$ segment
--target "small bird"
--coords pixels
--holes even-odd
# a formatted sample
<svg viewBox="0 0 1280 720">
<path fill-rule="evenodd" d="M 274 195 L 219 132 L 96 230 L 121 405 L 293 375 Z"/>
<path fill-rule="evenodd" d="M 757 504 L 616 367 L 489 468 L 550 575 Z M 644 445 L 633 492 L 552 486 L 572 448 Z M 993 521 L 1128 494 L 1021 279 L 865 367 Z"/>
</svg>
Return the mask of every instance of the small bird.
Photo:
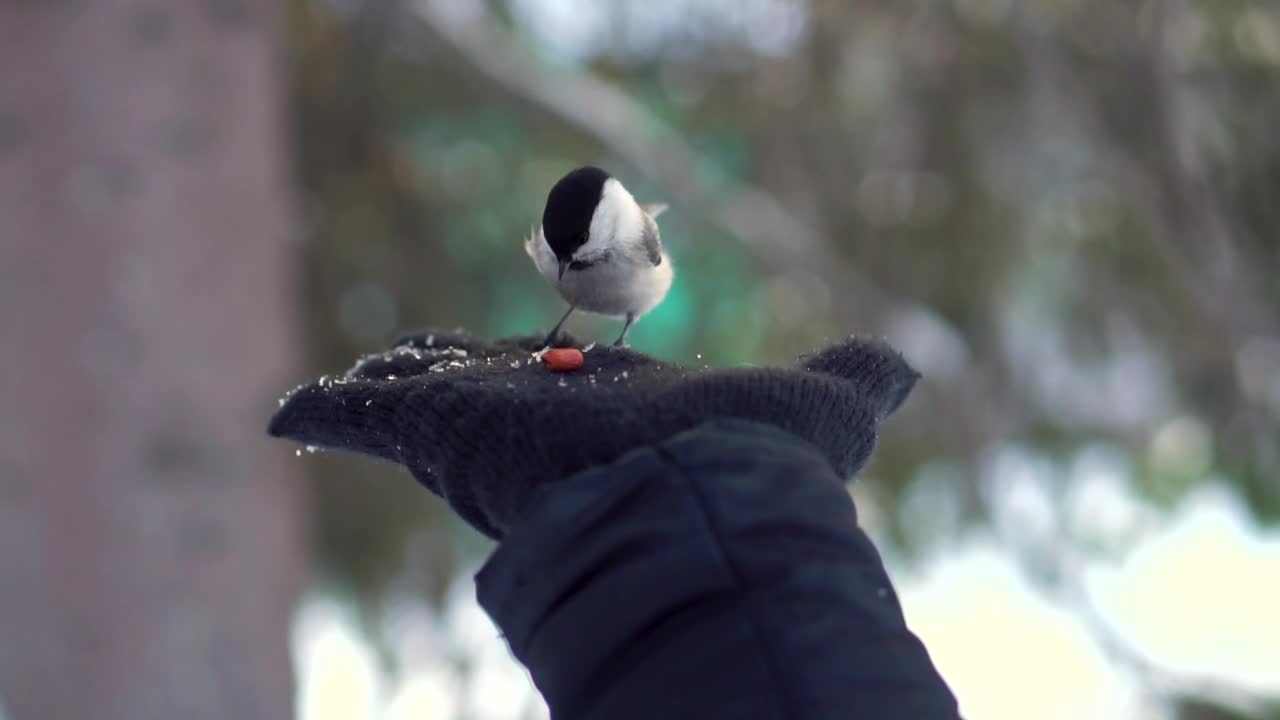
<svg viewBox="0 0 1280 720">
<path fill-rule="evenodd" d="M 545 206 L 541 226 L 525 241 L 525 249 L 540 272 L 570 305 L 546 339 L 549 346 L 575 309 L 625 320 L 624 328 L 613 346 L 625 348 L 630 330 L 637 320 L 658 305 L 670 290 L 674 275 L 672 264 L 663 249 L 656 218 L 667 209 L 665 204 L 639 205 L 620 182 L 601 169 L 585 165 L 568 173 L 552 187 Z"/>
</svg>

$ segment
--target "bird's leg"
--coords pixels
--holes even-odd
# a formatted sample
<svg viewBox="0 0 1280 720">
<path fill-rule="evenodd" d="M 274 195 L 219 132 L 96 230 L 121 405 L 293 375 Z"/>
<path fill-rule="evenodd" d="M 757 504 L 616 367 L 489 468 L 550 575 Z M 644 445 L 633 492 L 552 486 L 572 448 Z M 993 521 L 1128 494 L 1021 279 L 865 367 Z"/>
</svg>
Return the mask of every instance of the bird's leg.
<svg viewBox="0 0 1280 720">
<path fill-rule="evenodd" d="M 559 321 L 549 333 L 544 343 L 545 346 L 549 346 L 553 345 L 556 338 L 565 322 L 573 312 L 575 308 L 571 305 Z"/>
<path fill-rule="evenodd" d="M 613 345 L 615 347 L 628 347 L 627 338 L 631 328 L 636 319 L 635 313 L 628 313 L 626 316 L 626 321 L 622 332 Z"/>
</svg>

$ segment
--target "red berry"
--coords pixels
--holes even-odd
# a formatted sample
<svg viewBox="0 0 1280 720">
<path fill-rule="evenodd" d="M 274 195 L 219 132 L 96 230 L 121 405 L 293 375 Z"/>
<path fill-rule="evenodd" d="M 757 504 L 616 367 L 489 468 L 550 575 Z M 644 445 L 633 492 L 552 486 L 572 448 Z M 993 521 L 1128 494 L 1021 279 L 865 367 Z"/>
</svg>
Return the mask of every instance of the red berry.
<svg viewBox="0 0 1280 720">
<path fill-rule="evenodd" d="M 584 354 L 576 348 L 558 348 L 545 351 L 542 356 L 542 362 L 550 372 L 572 372 L 584 366 Z"/>
</svg>

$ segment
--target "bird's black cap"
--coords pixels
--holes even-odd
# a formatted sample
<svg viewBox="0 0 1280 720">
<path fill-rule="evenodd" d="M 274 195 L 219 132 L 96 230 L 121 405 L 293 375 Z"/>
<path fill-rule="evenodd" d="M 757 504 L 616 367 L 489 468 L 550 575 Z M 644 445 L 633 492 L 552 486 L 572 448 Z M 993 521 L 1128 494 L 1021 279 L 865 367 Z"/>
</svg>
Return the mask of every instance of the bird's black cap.
<svg viewBox="0 0 1280 720">
<path fill-rule="evenodd" d="M 590 224 L 597 205 L 602 195 L 604 183 L 612 176 L 598 167 L 584 166 L 571 171 L 557 182 L 549 193 L 542 220 L 543 230 L 547 243 L 559 259 L 566 262 L 577 249 L 587 241 Z"/>
</svg>

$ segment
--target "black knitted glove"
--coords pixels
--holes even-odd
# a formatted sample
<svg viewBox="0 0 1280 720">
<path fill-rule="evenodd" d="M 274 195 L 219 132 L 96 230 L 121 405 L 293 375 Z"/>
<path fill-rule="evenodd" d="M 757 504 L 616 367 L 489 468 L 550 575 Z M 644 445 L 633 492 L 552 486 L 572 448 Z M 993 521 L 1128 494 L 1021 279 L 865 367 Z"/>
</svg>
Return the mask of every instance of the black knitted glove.
<svg viewBox="0 0 1280 720">
<path fill-rule="evenodd" d="M 269 434 L 317 447 L 347 450 L 401 463 L 426 487 L 443 498 L 468 522 L 492 538 L 502 537 L 536 484 L 566 478 L 588 467 L 611 462 L 629 450 L 652 444 L 716 417 L 735 417 L 775 426 L 807 440 L 824 453 L 840 476 L 849 480 L 866 461 L 874 445 L 878 424 L 904 401 L 919 375 L 884 342 L 853 338 L 803 358 L 797 368 L 692 369 L 666 363 L 626 348 L 596 347 L 586 350 L 584 368 L 563 374 L 549 372 L 534 354 L 542 346 L 542 337 L 507 338 L 489 344 L 455 331 L 427 333 L 404 339 L 387 352 L 364 357 L 347 373 L 300 387 L 285 399 L 269 426 Z M 557 344 L 572 347 L 574 339 L 562 333 Z"/>
</svg>

